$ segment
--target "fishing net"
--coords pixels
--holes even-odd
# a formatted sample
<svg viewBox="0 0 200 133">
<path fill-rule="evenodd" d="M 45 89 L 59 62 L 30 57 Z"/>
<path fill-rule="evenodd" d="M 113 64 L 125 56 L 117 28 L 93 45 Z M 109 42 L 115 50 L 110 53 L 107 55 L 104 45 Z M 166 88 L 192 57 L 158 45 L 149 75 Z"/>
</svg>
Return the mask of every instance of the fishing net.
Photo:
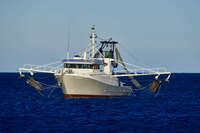
<svg viewBox="0 0 200 133">
<path fill-rule="evenodd" d="M 163 81 L 157 80 L 159 79 L 154 79 L 154 81 L 149 85 L 149 89 L 153 92 L 156 93 L 160 87 L 162 82 Z"/>
</svg>

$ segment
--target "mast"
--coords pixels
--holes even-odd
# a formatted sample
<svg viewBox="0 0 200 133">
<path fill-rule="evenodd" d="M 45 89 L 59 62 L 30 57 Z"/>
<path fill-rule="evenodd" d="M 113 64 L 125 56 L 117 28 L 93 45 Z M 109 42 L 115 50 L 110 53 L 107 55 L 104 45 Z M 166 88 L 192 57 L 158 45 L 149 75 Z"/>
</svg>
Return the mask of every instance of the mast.
<svg viewBox="0 0 200 133">
<path fill-rule="evenodd" d="M 68 40 L 67 44 L 68 42 L 67 47 L 67 59 L 71 58 L 70 57 L 69 48 L 70 50 L 70 25 L 68 25 Z"/>
<path fill-rule="evenodd" d="M 97 36 L 96 37 L 95 29 L 95 25 L 92 25 L 92 29 L 91 27 L 92 32 L 90 37 L 92 45 L 92 56 L 91 57 L 93 58 L 95 54 L 95 40 Z"/>
</svg>

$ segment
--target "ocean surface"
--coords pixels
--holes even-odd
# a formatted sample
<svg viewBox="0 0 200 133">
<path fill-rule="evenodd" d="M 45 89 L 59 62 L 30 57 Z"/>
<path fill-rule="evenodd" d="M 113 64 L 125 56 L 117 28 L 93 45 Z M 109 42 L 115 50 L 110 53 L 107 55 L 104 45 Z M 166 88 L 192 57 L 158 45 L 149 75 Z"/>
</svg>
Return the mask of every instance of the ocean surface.
<svg viewBox="0 0 200 133">
<path fill-rule="evenodd" d="M 145 132 L 152 133 L 156 132 L 177 133 L 200 133 L 200 74 L 172 74 L 169 83 L 164 83 L 161 88 L 158 96 L 152 95 L 146 91 L 138 93 L 137 96 L 132 96 L 117 98 L 74 98 L 68 99 L 64 98 L 61 89 L 56 89 L 48 98 L 48 92 L 44 92 L 45 96 L 41 96 L 35 89 L 27 84 L 24 79 L 19 78 L 18 73 L 0 73 L 0 133 L 58 133 L 71 132 L 75 133 L 80 132 L 91 132 L 124 133 L 131 132 L 129 133 Z M 52 85 L 56 83 L 53 75 L 35 75 L 38 77 Z"/>
</svg>

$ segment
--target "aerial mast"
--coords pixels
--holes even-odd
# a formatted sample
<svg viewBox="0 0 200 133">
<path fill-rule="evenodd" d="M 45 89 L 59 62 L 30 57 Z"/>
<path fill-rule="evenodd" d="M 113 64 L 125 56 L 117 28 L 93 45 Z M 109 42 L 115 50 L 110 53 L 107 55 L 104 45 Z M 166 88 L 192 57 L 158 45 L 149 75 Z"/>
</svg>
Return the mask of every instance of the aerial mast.
<svg viewBox="0 0 200 133">
<path fill-rule="evenodd" d="M 92 59 L 95 55 L 95 40 L 97 36 L 96 37 L 95 29 L 95 25 L 92 25 L 92 29 L 91 27 L 92 32 L 90 37 L 92 45 Z"/>
<path fill-rule="evenodd" d="M 71 58 L 70 57 L 69 48 L 70 50 L 70 26 L 68 26 L 68 38 L 67 51 L 67 59 Z"/>
</svg>

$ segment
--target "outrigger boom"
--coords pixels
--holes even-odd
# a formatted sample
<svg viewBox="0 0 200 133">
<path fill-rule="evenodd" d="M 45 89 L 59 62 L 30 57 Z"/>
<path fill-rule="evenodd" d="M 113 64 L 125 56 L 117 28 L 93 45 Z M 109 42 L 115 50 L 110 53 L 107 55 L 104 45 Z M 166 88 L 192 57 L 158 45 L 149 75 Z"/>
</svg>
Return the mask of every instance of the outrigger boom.
<svg viewBox="0 0 200 133">
<path fill-rule="evenodd" d="M 47 65 L 42 66 L 44 65 L 38 66 L 40 65 L 34 65 L 26 64 L 28 65 L 23 65 L 25 66 L 18 69 L 18 70 L 21 75 L 23 71 L 24 72 L 29 72 L 32 76 L 34 72 L 44 73 L 48 73 L 55 74 L 59 72 L 59 70 L 60 70 L 62 69 L 55 69 L 55 67 L 51 67 L 53 68 L 50 70 L 45 70 L 37 69 L 45 66 Z M 116 77 L 125 77 L 129 76 L 127 77 L 134 76 L 141 76 L 156 75 L 169 75 L 169 76 L 168 80 L 170 78 L 171 74 L 171 72 L 162 72 L 146 73 L 137 73 L 134 71 L 129 73 L 132 73 L 130 74 L 114 74 L 111 76 Z M 27 68 L 26 66 L 31 66 L 31 68 Z M 56 67 L 58 68 L 60 66 Z M 50 67 L 49 65 L 48 67 Z"/>
<path fill-rule="evenodd" d="M 158 72 L 156 73 L 141 73 L 127 74 L 116 74 L 112 76 L 117 77 L 124 77 L 129 76 L 127 77 L 134 76 L 141 76 L 154 75 L 171 75 L 171 73 L 169 72 Z"/>
</svg>

